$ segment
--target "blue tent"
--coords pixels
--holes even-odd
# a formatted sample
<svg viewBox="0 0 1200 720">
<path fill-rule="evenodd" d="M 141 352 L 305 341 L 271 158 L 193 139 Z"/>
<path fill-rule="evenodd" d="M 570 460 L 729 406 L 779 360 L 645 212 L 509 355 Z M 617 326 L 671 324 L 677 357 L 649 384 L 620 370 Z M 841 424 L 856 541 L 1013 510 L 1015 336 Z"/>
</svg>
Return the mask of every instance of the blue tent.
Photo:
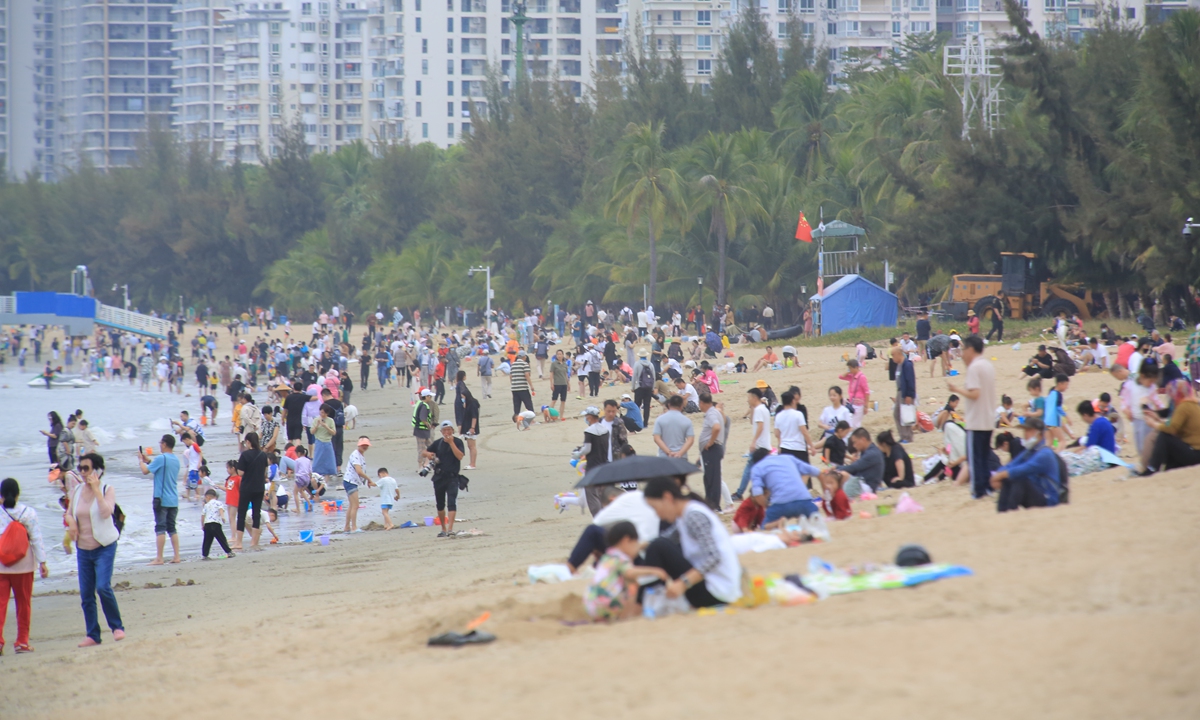
<svg viewBox="0 0 1200 720">
<path fill-rule="evenodd" d="M 824 290 L 824 295 L 814 295 L 809 299 L 820 303 L 820 333 L 824 335 L 862 327 L 896 326 L 898 313 L 898 301 L 896 296 L 859 275 L 852 274 L 843 277 Z"/>
</svg>

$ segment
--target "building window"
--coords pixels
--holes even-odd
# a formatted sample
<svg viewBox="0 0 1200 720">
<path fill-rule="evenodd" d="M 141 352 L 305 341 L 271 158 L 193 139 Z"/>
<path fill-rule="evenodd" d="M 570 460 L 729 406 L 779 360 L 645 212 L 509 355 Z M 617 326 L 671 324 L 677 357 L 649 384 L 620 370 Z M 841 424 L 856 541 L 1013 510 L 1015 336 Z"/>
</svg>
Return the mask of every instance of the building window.
<svg viewBox="0 0 1200 720">
<path fill-rule="evenodd" d="M 447 138 L 454 138 L 454 127 L 455 127 L 453 123 L 447 123 Z"/>
<path fill-rule="evenodd" d="M 422 117 L 422 102 L 419 101 L 415 103 L 415 117 Z"/>
<path fill-rule="evenodd" d="M 300 22 L 300 32 L 309 32 L 316 33 L 316 23 L 311 21 L 306 22 Z"/>
<path fill-rule="evenodd" d="M 696 48 L 700 51 L 707 51 L 711 50 L 712 45 L 711 41 L 713 37 L 710 35 L 696 35 Z"/>
<path fill-rule="evenodd" d="M 931 25 L 929 21 L 915 21 L 910 23 L 910 32 L 915 33 L 928 33 L 931 29 Z"/>
<path fill-rule="evenodd" d="M 312 2 L 302 2 L 301 5 L 301 15 L 312 15 Z"/>
<path fill-rule="evenodd" d="M 422 138 L 428 138 L 428 123 L 422 123 Z"/>
<path fill-rule="evenodd" d="M 792 5 L 791 0 L 778 0 L 778 12 L 790 12 Z"/>
<path fill-rule="evenodd" d="M 454 18 L 448 16 L 447 21 L 447 33 L 454 33 Z"/>
<path fill-rule="evenodd" d="M 415 93 L 418 97 L 422 95 L 422 81 L 418 80 L 415 83 Z"/>
<path fill-rule="evenodd" d="M 428 53 L 428 39 L 421 39 L 421 53 Z"/>
<path fill-rule="evenodd" d="M 711 26 L 711 11 L 703 10 L 701 11 L 697 11 L 696 16 L 696 21 L 698 26 Z"/>
<path fill-rule="evenodd" d="M 455 117 L 454 108 L 454 102 L 450 100 L 447 104 L 447 117 Z"/>
<path fill-rule="evenodd" d="M 892 37 L 896 38 L 901 37 L 902 33 L 902 28 L 901 30 L 902 23 L 899 21 L 892 21 Z"/>
<path fill-rule="evenodd" d="M 801 28 L 803 37 L 812 37 L 815 31 L 815 23 L 811 22 L 801 22 Z"/>
<path fill-rule="evenodd" d="M 422 21 L 420 17 L 415 18 L 415 31 L 419 33 L 422 32 Z"/>
<path fill-rule="evenodd" d="M 428 60 L 422 60 L 421 63 L 422 71 L 422 75 L 429 75 L 429 65 Z"/>
<path fill-rule="evenodd" d="M 777 37 L 780 39 L 788 39 L 789 35 L 788 28 L 788 24 L 785 22 L 778 22 L 777 25 Z"/>
<path fill-rule="evenodd" d="M 838 35 L 838 23 L 834 22 L 827 22 L 827 35 L 834 36 Z"/>
<path fill-rule="evenodd" d="M 699 59 L 697 62 L 697 75 L 711 75 L 712 71 L 712 63 L 711 59 Z"/>
<path fill-rule="evenodd" d="M 454 96 L 454 81 L 447 81 L 447 96 Z"/>
<path fill-rule="evenodd" d="M 448 75 L 454 75 L 454 63 L 453 59 L 447 59 L 447 71 L 446 71 Z"/>
<path fill-rule="evenodd" d="M 814 4 L 814 0 L 799 0 L 799 8 L 801 12 L 815 12 Z"/>
<path fill-rule="evenodd" d="M 274 21 L 269 23 L 269 31 L 271 35 L 280 35 L 281 31 L 281 23 Z"/>
<path fill-rule="evenodd" d="M 827 9 L 834 10 L 838 9 L 838 0 L 826 0 Z"/>
</svg>

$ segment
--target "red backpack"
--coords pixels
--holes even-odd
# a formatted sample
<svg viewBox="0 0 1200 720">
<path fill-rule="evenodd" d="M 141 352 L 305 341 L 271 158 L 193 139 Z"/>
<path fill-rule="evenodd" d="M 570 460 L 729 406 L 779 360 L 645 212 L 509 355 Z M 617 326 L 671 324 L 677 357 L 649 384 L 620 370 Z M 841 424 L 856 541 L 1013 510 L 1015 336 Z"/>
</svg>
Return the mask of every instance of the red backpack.
<svg viewBox="0 0 1200 720">
<path fill-rule="evenodd" d="M 14 565 L 28 554 L 29 548 L 29 540 L 28 533 L 24 525 L 11 515 L 6 508 L 5 512 L 9 517 L 11 521 L 4 531 L 0 536 L 0 564 L 10 567 Z"/>
</svg>

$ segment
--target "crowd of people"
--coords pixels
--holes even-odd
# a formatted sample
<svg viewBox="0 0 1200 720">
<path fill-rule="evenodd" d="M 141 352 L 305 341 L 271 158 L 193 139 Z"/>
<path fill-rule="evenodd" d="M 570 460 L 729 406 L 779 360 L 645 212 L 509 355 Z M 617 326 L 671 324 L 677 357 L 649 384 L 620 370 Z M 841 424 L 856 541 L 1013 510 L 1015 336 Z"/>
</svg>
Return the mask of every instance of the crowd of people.
<svg viewBox="0 0 1200 720">
<path fill-rule="evenodd" d="M 203 558 L 215 542 L 227 556 L 259 547 L 264 527 L 276 543 L 279 514 L 307 512 L 338 486 L 348 499 L 344 530 L 355 533 L 361 488 L 379 486 L 385 529 L 393 528 L 389 511 L 401 493 L 386 468 L 367 468 L 370 439 L 362 434 L 346 458 L 343 437 L 358 419 L 351 393 L 397 391 L 410 402 L 416 473 L 431 480 L 441 538 L 454 536 L 458 497 L 477 465 L 481 402 L 494 397 L 493 379 L 507 378 L 515 430 L 567 421 L 568 394 L 588 404 L 575 460 L 589 471 L 636 454 L 629 436 L 648 431 L 658 456 L 697 463 L 702 485 L 692 490 L 685 474 L 636 483 L 589 487 L 582 501 L 594 517 L 568 559 L 573 571 L 594 560 L 595 572 L 585 604 L 596 619 L 622 618 L 640 603 L 647 587 L 661 585 L 667 597 L 699 607 L 737 601 L 740 572 L 729 534 L 756 530 L 783 531 L 800 518 L 846 519 L 855 497 L 947 479 L 968 487 L 973 498 L 993 497 L 1000 512 L 1067 502 L 1070 477 L 1103 468 L 1122 445 L 1132 443 L 1142 474 L 1200 463 L 1200 412 L 1192 383 L 1200 364 L 1200 331 L 1191 337 L 1182 371 L 1170 335 L 1118 338 L 1105 326 L 1092 338 L 1061 317 L 1053 330 L 1059 345 L 1042 344 L 1023 370 L 1031 399 L 1022 407 L 996 392 L 996 375 L 976 318 L 965 334 L 935 332 L 926 316 L 917 319 L 915 338 L 904 332 L 886 350 L 889 390 L 873 391 L 865 369 L 878 355 L 870 343 L 859 343 L 823 392 L 826 407 L 811 414 L 798 385 L 777 391 L 763 378 L 744 391 L 744 401 L 726 399 L 721 376 L 750 372 L 742 344 L 750 339 L 723 313 L 711 327 L 698 307 L 662 320 L 650 309 L 609 313 L 589 303 L 582 312 L 551 319 L 536 310 L 516 319 L 497 313 L 485 327 L 466 331 L 406 318 L 400 310 L 370 312 L 360 341 L 351 343 L 352 312 L 317 313 L 310 337 L 299 339 L 258 317 L 260 334 L 250 339 L 251 317 L 227 327 L 237 335 L 233 353 L 218 359 L 213 329 L 199 327 L 191 343 L 200 415 L 183 411 L 155 448 L 138 450 L 137 465 L 152 481 L 157 564 L 181 561 L 176 523 L 181 497 L 197 506 L 204 529 Z M 96 596 L 115 640 L 125 635 L 111 580 L 113 560 L 124 519 L 82 410 L 62 421 L 57 412 L 48 415 L 47 448 L 63 496 L 64 520 L 77 557 L 87 645 L 101 642 Z M 0 570 L 0 579 L 18 599 L 18 651 L 28 650 L 28 594 L 36 561 L 44 576 L 46 551 L 35 514 L 20 504 L 16 479 L 1 486 L 0 531 L 14 522 L 26 527 L 29 551 L 20 563 Z M 1065 399 L 1073 375 L 1093 369 L 1107 370 L 1121 383 L 1116 402 L 1106 392 L 1073 408 L 1087 430 L 1077 438 Z M 218 431 L 218 395 L 229 398 L 237 457 L 226 462 L 224 479 L 214 477 L 203 452 L 206 436 Z M 86 351 L 100 356 L 179 359 L 175 332 L 163 343 L 98 337 Z M 921 411 L 917 362 L 946 377 L 947 401 L 932 418 Z M 941 449 L 918 470 L 906 448 L 918 432 L 941 432 Z M 746 458 L 736 492 L 730 492 L 721 470 L 731 442 Z M 782 359 L 766 346 L 753 369 L 792 367 L 799 363 L 795 347 L 785 346 Z M 892 399 L 892 428 L 870 433 L 864 424 L 879 408 L 879 395 Z M 549 391 L 551 404 L 534 405 L 539 386 Z M 354 360 L 361 366 L 357 385 L 348 373 Z M 441 417 L 448 396 L 454 411 Z"/>
</svg>

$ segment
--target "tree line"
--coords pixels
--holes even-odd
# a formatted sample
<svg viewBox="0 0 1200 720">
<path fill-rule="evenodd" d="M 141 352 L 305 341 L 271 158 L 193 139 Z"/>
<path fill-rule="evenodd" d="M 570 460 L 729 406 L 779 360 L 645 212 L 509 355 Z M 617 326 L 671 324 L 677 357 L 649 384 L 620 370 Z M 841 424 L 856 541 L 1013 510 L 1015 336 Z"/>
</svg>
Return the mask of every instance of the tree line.
<svg viewBox="0 0 1200 720">
<path fill-rule="evenodd" d="M 884 57 L 858 58 L 835 87 L 829 87 L 826 54 L 806 41 L 795 17 L 782 50 L 752 2 L 729 30 L 708 91 L 686 83 L 681 57 L 629 36 L 621 74 L 602 66 L 582 102 L 554 83 L 521 83 L 510 93 L 491 75 L 486 110 L 473 116 L 473 132 L 448 151 L 429 145 L 348 145 L 331 154 L 310 155 L 299 126 L 284 129 L 280 153 L 257 166 L 228 164 L 159 130 L 148 132 L 136 167 L 103 173 L 84 167 L 52 185 L 33 177 L 0 184 L 0 249 L 7 265 L 0 290 L 65 290 L 74 265 L 89 264 L 101 299 L 118 305 L 111 283 L 129 284 L 135 306 L 168 310 L 179 303 L 226 312 L 261 304 L 304 315 L 338 301 L 360 308 L 483 308 L 485 284 L 466 270 L 481 263 L 493 266 L 494 305 L 515 310 L 548 305 L 616 304 L 773 306 L 787 320 L 816 285 L 816 248 L 793 237 L 801 210 L 811 221 L 840 219 L 868 230 L 864 274 L 881 281 L 883 260 L 890 261 L 903 302 L 914 305 L 960 273 L 996 272 L 1000 251 L 1034 252 L 1059 281 L 1081 283 L 1102 294 L 1111 313 L 1127 314 L 1137 302 L 1196 319 L 1192 287 L 1200 282 L 1200 245 L 1180 233 L 1186 217 L 1200 212 L 1200 14 L 1187 10 L 1147 28 L 1107 20 L 1077 43 L 1039 37 L 1013 0 L 1005 2 L 1015 32 L 1005 40 L 1001 122 L 992 133 L 964 127 L 957 83 L 942 73 L 940 36 L 918 36 Z"/>
</svg>

